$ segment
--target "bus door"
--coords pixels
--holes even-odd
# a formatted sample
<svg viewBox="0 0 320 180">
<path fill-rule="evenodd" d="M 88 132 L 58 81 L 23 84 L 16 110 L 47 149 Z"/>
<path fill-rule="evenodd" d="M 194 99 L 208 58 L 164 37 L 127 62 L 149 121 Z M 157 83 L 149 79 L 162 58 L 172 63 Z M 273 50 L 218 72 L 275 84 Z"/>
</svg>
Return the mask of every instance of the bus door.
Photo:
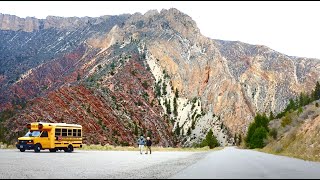
<svg viewBox="0 0 320 180">
<path fill-rule="evenodd" d="M 40 136 L 40 141 L 43 149 L 44 148 L 50 148 L 51 143 L 50 139 L 49 132 L 45 130 L 43 130 Z"/>
</svg>

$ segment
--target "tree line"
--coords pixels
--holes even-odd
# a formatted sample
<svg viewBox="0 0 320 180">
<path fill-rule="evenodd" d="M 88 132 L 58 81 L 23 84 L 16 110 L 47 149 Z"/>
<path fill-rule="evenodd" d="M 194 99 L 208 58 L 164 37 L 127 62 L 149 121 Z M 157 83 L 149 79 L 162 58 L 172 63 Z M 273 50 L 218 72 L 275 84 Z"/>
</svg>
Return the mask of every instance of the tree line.
<svg viewBox="0 0 320 180">
<path fill-rule="evenodd" d="M 288 113 L 296 110 L 299 109 L 301 110 L 303 106 L 307 105 L 316 100 L 320 100 L 320 84 L 318 81 L 315 86 L 314 90 L 312 90 L 310 94 L 305 93 L 301 92 L 299 96 L 294 99 L 291 98 L 285 109 L 281 112 L 275 116 L 274 116 L 272 110 L 270 113 L 269 118 L 264 112 L 263 114 L 257 113 L 255 117 L 254 116 L 254 121 L 250 124 L 245 138 L 245 142 L 247 147 L 252 149 L 255 148 L 263 148 L 266 144 L 266 140 L 268 136 L 273 136 L 271 137 L 275 138 L 277 133 L 276 134 L 275 129 L 270 130 L 268 127 L 269 122 L 274 119 L 278 119 L 283 117 Z"/>
</svg>

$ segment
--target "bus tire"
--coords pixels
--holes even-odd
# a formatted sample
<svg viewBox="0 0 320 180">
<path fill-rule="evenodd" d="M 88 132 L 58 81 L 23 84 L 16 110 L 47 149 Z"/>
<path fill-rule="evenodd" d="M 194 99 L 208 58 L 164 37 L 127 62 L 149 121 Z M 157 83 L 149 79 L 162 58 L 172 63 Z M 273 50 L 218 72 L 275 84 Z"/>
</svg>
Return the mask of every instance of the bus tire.
<svg viewBox="0 0 320 180">
<path fill-rule="evenodd" d="M 38 153 L 38 151 L 39 153 L 41 149 L 41 145 L 40 144 L 36 144 L 34 147 L 34 152 Z"/>
<path fill-rule="evenodd" d="M 73 146 L 70 144 L 65 150 L 65 152 L 70 152 L 70 154 L 73 150 Z"/>
<path fill-rule="evenodd" d="M 54 148 L 55 149 L 49 149 L 50 152 L 56 152 L 58 150 Z"/>
<path fill-rule="evenodd" d="M 25 150 L 26 149 L 22 148 L 21 147 L 20 152 L 25 152 Z"/>
</svg>

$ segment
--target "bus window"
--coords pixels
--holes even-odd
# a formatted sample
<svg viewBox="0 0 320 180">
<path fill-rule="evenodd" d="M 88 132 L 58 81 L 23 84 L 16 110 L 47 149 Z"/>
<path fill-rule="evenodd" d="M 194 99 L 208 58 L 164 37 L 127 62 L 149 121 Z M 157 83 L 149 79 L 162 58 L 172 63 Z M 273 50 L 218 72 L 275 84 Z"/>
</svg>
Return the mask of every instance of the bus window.
<svg viewBox="0 0 320 180">
<path fill-rule="evenodd" d="M 61 129 L 55 129 L 55 136 L 60 136 L 61 134 Z"/>
<path fill-rule="evenodd" d="M 72 129 L 68 129 L 68 136 L 72 136 Z"/>
<path fill-rule="evenodd" d="M 78 129 L 78 136 L 81 137 L 81 129 Z"/>
<path fill-rule="evenodd" d="M 62 136 L 67 136 L 67 129 L 62 129 Z"/>
<path fill-rule="evenodd" d="M 77 129 L 73 129 L 73 136 L 76 137 L 77 135 Z"/>
<path fill-rule="evenodd" d="M 47 131 L 43 131 L 40 137 L 48 137 L 48 132 Z"/>
</svg>

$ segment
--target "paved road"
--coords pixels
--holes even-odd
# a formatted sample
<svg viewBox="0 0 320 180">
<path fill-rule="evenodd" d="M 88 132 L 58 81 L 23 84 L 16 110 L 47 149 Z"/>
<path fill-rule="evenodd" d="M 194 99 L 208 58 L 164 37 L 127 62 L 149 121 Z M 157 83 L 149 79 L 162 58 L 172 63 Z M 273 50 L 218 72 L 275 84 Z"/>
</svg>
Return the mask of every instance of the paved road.
<svg viewBox="0 0 320 180">
<path fill-rule="evenodd" d="M 244 179 L 250 178 L 261 179 L 265 179 L 270 178 L 274 179 L 279 178 L 292 179 L 313 178 L 320 179 L 320 163 L 285 157 L 262 153 L 250 150 L 241 150 L 233 147 L 229 147 L 220 151 L 212 152 L 196 163 L 190 166 L 170 177 L 170 179 L 181 178 L 199 178 L 203 179 L 214 178 L 221 178 Z"/>
<path fill-rule="evenodd" d="M 133 151 L 81 151 L 76 149 L 73 153 L 66 153 L 63 151 L 54 153 L 50 153 L 48 150 L 44 150 L 39 153 L 35 153 L 32 151 L 27 151 L 23 153 L 18 150 L 0 150 L 0 179 L 21 179 L 35 179 L 39 178 L 44 179 L 62 179 L 69 178 L 80 179 L 89 178 L 118 179 L 167 178 L 173 175 L 177 172 L 190 165 L 205 156 L 207 153 L 191 152 L 154 152 L 150 155 L 143 154 Z"/>
<path fill-rule="evenodd" d="M 18 150 L 0 150 L 0 179 L 13 178 L 17 179 L 40 178 L 56 178 L 60 179 L 71 178 L 105 178 L 141 179 L 148 178 L 168 178 L 172 179 L 177 178 L 320 178 L 320 163 L 310 162 L 281 156 L 277 156 L 254 151 L 237 149 L 233 147 L 229 147 L 219 151 L 209 152 L 155 152 L 151 155 L 141 155 L 137 152 L 127 151 L 82 151 L 76 150 L 72 153 L 56 152 L 58 153 L 51 153 L 47 150 L 40 153 L 36 153 L 29 151 L 22 153 Z"/>
</svg>

